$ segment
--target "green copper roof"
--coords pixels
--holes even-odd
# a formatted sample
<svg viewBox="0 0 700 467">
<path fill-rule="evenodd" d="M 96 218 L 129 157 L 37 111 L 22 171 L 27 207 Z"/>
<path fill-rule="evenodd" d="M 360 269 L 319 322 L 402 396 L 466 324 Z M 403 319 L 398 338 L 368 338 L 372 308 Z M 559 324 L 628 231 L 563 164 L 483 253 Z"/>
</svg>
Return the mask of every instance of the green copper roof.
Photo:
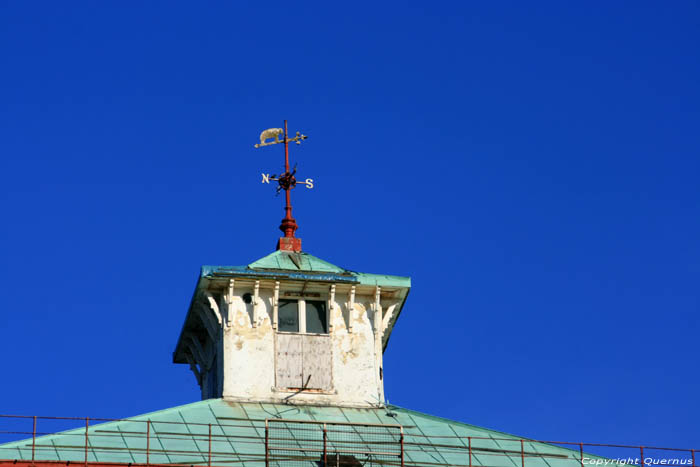
<svg viewBox="0 0 700 467">
<path fill-rule="evenodd" d="M 146 444 L 149 443 L 149 462 L 153 464 L 207 464 L 209 453 L 209 431 L 211 423 L 212 465 L 253 466 L 265 465 L 265 419 L 275 419 L 374 424 L 398 424 L 403 425 L 405 464 L 414 466 L 455 465 L 468 466 L 467 437 L 473 437 L 471 466 L 521 467 L 521 438 L 510 435 L 397 407 L 381 408 L 356 408 L 304 406 L 285 404 L 238 403 L 212 399 L 134 417 L 126 421 L 117 421 L 90 426 L 88 433 L 89 444 L 88 459 L 93 462 L 146 463 Z M 85 454 L 85 428 L 36 438 L 36 460 L 83 462 Z M 576 467 L 580 465 L 580 452 L 526 439 L 522 445 L 526 458 L 525 467 Z M 0 459 L 30 460 L 32 443 L 31 439 L 0 445 Z M 307 451 L 309 430 L 319 430 L 317 425 L 305 425 L 311 428 L 289 431 L 285 438 L 285 444 L 313 458 L 316 453 Z M 358 428 L 352 434 L 357 442 L 369 446 L 377 443 L 376 432 Z M 150 420 L 150 436 L 146 437 L 146 420 Z M 319 465 L 315 460 L 293 465 Z"/>
<path fill-rule="evenodd" d="M 307 253 L 291 253 L 283 252 L 278 250 L 248 265 L 248 268 L 253 269 L 301 270 L 299 271 L 319 272 L 346 273 L 346 270 Z"/>
<path fill-rule="evenodd" d="M 280 251 L 276 251 L 245 266 L 203 266 L 200 277 L 227 276 L 241 276 L 287 278 L 295 280 L 318 280 L 330 282 L 347 282 L 365 285 L 388 287 L 410 288 L 411 284 L 409 277 L 380 274 L 359 273 L 335 265 L 305 252 L 295 253 Z"/>
</svg>

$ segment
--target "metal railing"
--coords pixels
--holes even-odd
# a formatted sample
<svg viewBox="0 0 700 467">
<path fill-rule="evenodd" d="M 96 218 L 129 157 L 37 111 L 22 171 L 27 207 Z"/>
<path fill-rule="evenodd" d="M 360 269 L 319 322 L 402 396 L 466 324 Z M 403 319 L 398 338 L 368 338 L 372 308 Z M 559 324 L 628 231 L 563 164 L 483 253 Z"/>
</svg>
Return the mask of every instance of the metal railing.
<svg viewBox="0 0 700 467">
<path fill-rule="evenodd" d="M 361 423 L 280 419 L 266 419 L 265 424 L 265 442 L 266 466 L 275 466 L 282 463 L 286 466 L 303 465 L 315 462 L 323 466 L 360 465 L 405 465 L 403 426 L 395 424 Z"/>
<path fill-rule="evenodd" d="M 614 467 L 623 465 L 697 467 L 696 449 L 537 440 L 513 437 L 465 436 L 454 434 L 429 435 L 412 426 L 326 422 L 308 422 L 293 420 L 218 417 L 214 423 L 202 423 L 145 419 L 117 419 L 78 417 L 56 417 L 0 415 L 0 465 L 6 462 L 39 464 L 46 463 L 115 464 L 152 466 L 173 465 L 206 466 L 267 465 L 365 465 L 483 467 Z M 70 430 L 42 431 L 38 429 L 54 422 L 74 424 Z M 362 458 L 365 464 L 339 463 L 337 459 L 341 456 Z M 376 427 L 395 431 L 392 435 L 378 434 Z M 270 425 L 289 424 L 285 430 L 271 430 Z M 336 462 L 329 458 L 329 454 L 336 456 Z M 110 422 L 126 422 L 115 426 Z"/>
</svg>

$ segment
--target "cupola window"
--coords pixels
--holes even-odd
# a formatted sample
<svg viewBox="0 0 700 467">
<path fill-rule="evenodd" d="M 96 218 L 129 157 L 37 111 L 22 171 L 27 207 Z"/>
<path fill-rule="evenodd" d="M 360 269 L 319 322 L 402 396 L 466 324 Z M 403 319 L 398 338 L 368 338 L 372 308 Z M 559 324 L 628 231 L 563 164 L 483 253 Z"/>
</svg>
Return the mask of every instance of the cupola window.
<svg viewBox="0 0 700 467">
<path fill-rule="evenodd" d="M 327 317 L 326 310 L 326 302 L 322 301 L 315 301 L 307 300 L 305 302 L 306 332 L 309 333 L 324 334 L 328 333 Z"/>
<path fill-rule="evenodd" d="M 279 300 L 278 317 L 278 329 L 282 332 L 300 332 L 299 307 L 299 300 Z"/>
<path fill-rule="evenodd" d="M 291 299 L 280 299 L 278 305 L 278 331 L 285 332 L 311 334 L 328 334 L 328 328 L 327 305 L 325 301 L 319 300 Z"/>
</svg>

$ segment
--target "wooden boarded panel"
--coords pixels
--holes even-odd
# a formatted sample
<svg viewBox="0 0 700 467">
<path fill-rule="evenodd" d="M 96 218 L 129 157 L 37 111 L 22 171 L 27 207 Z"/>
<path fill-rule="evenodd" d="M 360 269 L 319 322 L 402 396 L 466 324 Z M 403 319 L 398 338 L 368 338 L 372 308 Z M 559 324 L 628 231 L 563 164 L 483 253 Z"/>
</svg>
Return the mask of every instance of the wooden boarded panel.
<svg viewBox="0 0 700 467">
<path fill-rule="evenodd" d="M 277 334 L 277 340 L 276 363 L 276 386 L 280 388 L 299 388 L 303 386 L 302 371 L 302 336 L 289 334 Z"/>
<path fill-rule="evenodd" d="M 331 370 L 331 341 L 330 336 L 303 336 L 303 369 L 302 373 L 304 382 L 308 381 L 306 388 L 310 389 L 331 390 L 332 385 Z"/>
</svg>

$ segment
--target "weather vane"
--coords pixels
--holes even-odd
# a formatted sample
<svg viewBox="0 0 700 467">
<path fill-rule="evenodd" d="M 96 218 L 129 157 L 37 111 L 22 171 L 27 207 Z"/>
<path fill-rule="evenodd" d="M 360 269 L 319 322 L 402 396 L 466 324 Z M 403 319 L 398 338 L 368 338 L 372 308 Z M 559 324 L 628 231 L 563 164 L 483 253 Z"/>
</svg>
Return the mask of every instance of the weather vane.
<svg viewBox="0 0 700 467">
<path fill-rule="evenodd" d="M 279 228 L 284 233 L 284 237 L 280 238 L 277 247 L 278 250 L 299 252 L 301 249 L 301 239 L 295 237 L 294 234 L 298 227 L 296 221 L 292 216 L 292 209 L 290 195 L 290 191 L 298 184 L 303 184 L 309 189 L 313 188 L 313 180 L 308 178 L 303 181 L 298 181 L 295 176 L 296 174 L 296 164 L 290 173 L 289 152 L 289 143 L 292 142 L 299 144 L 308 137 L 297 132 L 295 138 L 288 138 L 287 127 L 287 122 L 285 119 L 284 124 L 284 129 L 280 128 L 273 128 L 265 130 L 260 134 L 260 144 L 255 144 L 255 148 L 258 148 L 283 143 L 285 150 L 285 172 L 279 175 L 266 173 L 262 173 L 262 184 L 269 184 L 271 180 L 278 182 L 277 191 L 277 195 L 284 189 L 286 200 L 285 211 L 286 215 L 283 219 Z"/>
</svg>

